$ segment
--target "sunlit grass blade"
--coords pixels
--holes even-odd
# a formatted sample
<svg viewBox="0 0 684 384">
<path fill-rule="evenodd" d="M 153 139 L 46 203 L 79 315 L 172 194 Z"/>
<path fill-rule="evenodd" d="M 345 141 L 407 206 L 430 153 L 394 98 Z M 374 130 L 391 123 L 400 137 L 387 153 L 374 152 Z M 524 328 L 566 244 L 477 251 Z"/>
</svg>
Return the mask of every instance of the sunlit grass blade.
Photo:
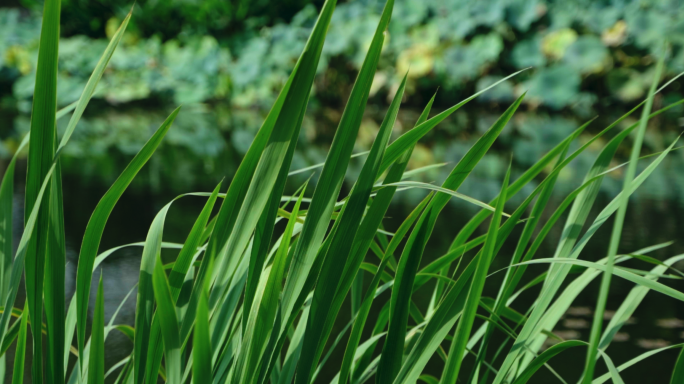
<svg viewBox="0 0 684 384">
<path fill-rule="evenodd" d="M 23 312 L 20 321 L 19 319 L 20 325 L 19 332 L 17 338 L 17 343 L 15 351 L 12 379 L 12 384 L 24 384 L 24 367 L 25 363 L 26 347 L 27 325 L 29 315 L 27 303 L 25 303 Z"/>
<path fill-rule="evenodd" d="M 82 354 L 86 338 L 86 327 L 88 304 L 90 293 L 90 286 L 92 279 L 92 270 L 106 223 L 115 205 L 132 180 L 153 154 L 172 124 L 179 111 L 177 107 L 131 161 L 100 201 L 92 214 L 85 231 L 78 264 L 76 282 L 77 316 L 77 337 L 79 354 Z"/>
<path fill-rule="evenodd" d="M 180 345 L 178 323 L 173 300 L 167 278 L 160 257 L 157 255 L 153 275 L 154 296 L 157 304 L 157 317 L 159 321 L 163 337 L 164 348 L 166 360 L 166 367 L 167 383 L 172 384 L 181 384 L 181 366 Z"/>
<path fill-rule="evenodd" d="M 90 353 L 88 369 L 88 384 L 104 384 L 105 366 L 105 352 L 104 341 L 105 337 L 104 314 L 104 303 L 103 280 L 101 273 L 96 296 L 96 303 L 92 326 L 92 330 L 90 344 Z"/>
<path fill-rule="evenodd" d="M 615 218 L 608 251 L 608 261 L 606 265 L 606 270 L 602 277 L 601 286 L 594 314 L 590 336 L 590 344 L 586 358 L 584 375 L 582 380 L 583 384 L 590 384 L 593 378 L 596 357 L 598 352 L 598 345 L 600 340 L 603 321 L 603 315 L 605 310 L 615 257 L 617 253 L 622 233 L 623 225 L 629 200 L 629 194 L 623 193 Z M 664 54 L 656 67 L 653 81 L 643 110 L 630 156 L 630 160 L 623 181 L 623 191 L 629 190 L 636 173 L 636 168 L 640 153 L 653 103 L 655 93 L 664 65 Z"/>
<path fill-rule="evenodd" d="M 456 329 L 442 377 L 441 382 L 449 384 L 455 384 L 457 380 L 463 356 L 465 352 L 466 344 L 469 339 L 476 313 L 478 308 L 489 266 L 494 255 L 498 232 L 504 205 L 506 201 L 506 191 L 508 186 L 510 175 L 510 166 L 504 178 L 503 184 L 494 216 L 492 218 L 484 245 L 479 257 L 463 312 Z"/>
<path fill-rule="evenodd" d="M 397 91 L 388 111 L 381 125 L 370 152 L 344 209 L 344 213 L 338 218 L 339 226 L 333 236 L 329 251 L 325 258 L 319 277 L 319 284 L 315 287 L 301 358 L 295 383 L 308 384 L 318 363 L 338 313 L 356 275 L 365 253 L 351 253 L 379 168 L 403 97 L 407 76 L 405 76 Z M 383 18 L 388 23 L 393 3 L 387 2 L 377 33 L 382 33 Z M 380 221 L 385 212 L 372 212 Z M 370 232 L 374 234 L 377 227 Z M 358 257 L 352 259 L 349 255 Z"/>
<path fill-rule="evenodd" d="M 408 317 L 409 301 L 418 267 L 425 247 L 434 227 L 437 218 L 450 199 L 450 194 L 438 193 L 429 204 L 410 236 L 404 249 L 398 266 L 390 302 L 391 311 L 388 333 L 378 367 L 377 376 L 379 384 L 392 383 L 400 370 Z M 445 189 L 457 190 L 466 178 L 488 150 L 516 111 L 523 99 L 524 95 L 514 102 L 466 154 L 451 172 L 442 185 Z"/>
</svg>

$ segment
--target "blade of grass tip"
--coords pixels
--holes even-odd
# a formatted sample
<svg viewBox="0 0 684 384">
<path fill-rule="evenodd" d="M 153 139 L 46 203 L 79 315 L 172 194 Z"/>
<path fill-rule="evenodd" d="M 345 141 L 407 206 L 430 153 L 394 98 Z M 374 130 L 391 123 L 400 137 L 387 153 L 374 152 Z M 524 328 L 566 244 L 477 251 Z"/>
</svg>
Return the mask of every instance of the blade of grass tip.
<svg viewBox="0 0 684 384">
<path fill-rule="evenodd" d="M 167 278 L 159 255 L 157 255 L 153 277 L 154 294 L 157 305 L 157 317 L 160 323 L 163 339 L 166 362 L 166 367 L 167 383 L 172 384 L 181 384 L 181 362 L 179 332 L 178 323 L 174 306 L 173 300 Z"/>
<path fill-rule="evenodd" d="M 308 384 L 313 375 L 337 316 L 362 261 L 364 255 L 351 253 L 364 212 L 396 118 L 405 89 L 407 74 L 402 81 L 398 89 L 373 143 L 371 150 L 348 200 L 344 212 L 338 220 L 339 226 L 333 237 L 329 252 L 325 257 L 319 277 L 320 283 L 315 288 L 301 356 L 295 383 Z M 383 33 L 390 19 L 393 3 L 388 1 L 376 33 Z M 377 223 L 381 220 L 383 214 L 372 212 L 379 215 Z M 354 260 L 349 256 L 357 256 Z"/>
<path fill-rule="evenodd" d="M 484 286 L 485 281 L 490 264 L 493 257 L 500 223 L 504 205 L 506 200 L 506 191 L 509 181 L 511 168 L 509 164 L 504 180 L 496 210 L 492 218 L 482 252 L 479 257 L 471 285 L 462 315 L 455 332 L 441 380 L 442 383 L 451 384 L 455 384 L 459 373 L 467 341 L 468 341 Z"/>
<path fill-rule="evenodd" d="M 92 327 L 90 346 L 90 353 L 88 371 L 88 384 L 104 384 L 105 364 L 104 333 L 105 324 L 104 323 L 104 304 L 103 279 L 101 273 L 96 296 L 96 304 Z"/>
<path fill-rule="evenodd" d="M 20 321 L 20 327 L 17 339 L 17 344 L 15 352 L 12 380 L 12 384 L 23 384 L 24 369 L 26 349 L 26 341 L 27 327 L 28 315 L 29 317 L 27 302 L 25 302 L 24 309 Z"/>
<path fill-rule="evenodd" d="M 525 71 L 530 68 L 526 68 L 510 75 L 498 81 L 437 115 L 430 119 L 422 123 L 398 138 L 388 147 L 379 172 L 379 177 L 407 150 L 415 145 L 420 139 L 437 125 L 470 101 L 501 83 Z"/>
<path fill-rule="evenodd" d="M 328 0 L 325 4 L 299 61 L 289 91 L 283 101 L 282 110 L 273 124 L 278 126 L 278 129 L 273 129 L 266 146 L 261 154 L 248 190 L 234 220 L 235 226 L 225 244 L 216 245 L 221 247 L 221 255 L 217 255 L 217 266 L 210 279 L 220 276 L 219 287 L 215 287 L 210 298 L 210 308 L 219 299 L 228 283 L 225 279 L 230 277 L 227 271 L 232 269 L 240 261 L 242 253 L 257 224 L 258 219 L 263 211 L 273 188 L 281 166 L 285 163 L 288 147 L 295 144 L 297 139 L 293 134 L 301 125 L 323 44 L 336 2 L 335 0 Z M 181 336 L 184 341 L 188 334 L 187 330 L 192 324 L 192 313 L 196 295 L 194 292 L 181 331 Z M 197 283 L 201 283 L 204 276 L 201 266 Z M 209 257 L 214 257 L 214 253 L 209 253 Z M 226 206 L 227 198 L 222 205 Z"/>
<path fill-rule="evenodd" d="M 58 147 L 54 156 L 58 156 L 68 142 L 76 127 L 84 111 L 93 95 L 100 80 L 114 52 L 122 38 L 132 15 L 133 7 L 131 9 L 112 37 L 109 43 L 94 69 L 81 95 L 74 108 L 74 112 L 71 117 Z"/>
<path fill-rule="evenodd" d="M 385 37 L 384 33 L 390 16 L 383 11 L 383 15 L 374 36 L 343 113 L 341 119 L 312 198 L 304 225 L 298 241 L 292 263 L 290 267 L 281 302 L 282 309 L 281 314 L 283 324 L 287 323 L 300 294 L 309 294 L 302 291 L 328 227 L 335 202 L 341 188 L 361 122 Z M 388 0 L 385 5 L 385 9 L 392 8 L 394 1 Z"/>
<path fill-rule="evenodd" d="M 106 223 L 116 203 L 133 179 L 153 154 L 172 124 L 179 111 L 177 107 L 137 154 L 98 203 L 87 225 L 82 243 L 77 271 L 76 288 L 77 310 L 77 337 L 79 354 L 82 355 L 86 337 L 85 335 L 90 287 L 92 279 L 92 270 Z"/>
<path fill-rule="evenodd" d="M 593 378 L 596 356 L 598 352 L 598 346 L 601 334 L 603 319 L 615 258 L 621 237 L 622 229 L 629 200 L 629 194 L 623 193 L 613 226 L 608 253 L 608 261 L 606 265 L 606 270 L 602 277 L 601 286 L 592 325 L 590 336 L 590 345 L 585 364 L 585 372 L 583 378 L 583 384 L 590 384 Z M 625 173 L 623 184 L 623 191 L 628 191 L 635 176 L 637 164 L 654 98 L 655 92 L 663 69 L 665 56 L 663 51 L 663 55 L 657 65 L 647 100 L 643 110 L 630 156 L 630 162 Z"/>
<path fill-rule="evenodd" d="M 38 204 L 37 197 L 42 184 L 52 165 L 56 132 L 56 98 L 60 11 L 61 5 L 60 0 L 47 0 L 44 4 L 36 72 L 36 78 L 31 116 L 29 151 L 27 165 L 27 175 L 25 193 L 25 225 L 34 206 Z M 33 317 L 43 319 L 43 289 L 45 261 L 47 250 L 49 216 L 45 206 L 39 213 L 36 232 L 28 243 L 28 258 L 25 264 L 25 281 L 29 310 Z M 32 381 L 37 384 L 43 383 L 42 336 L 31 327 L 33 338 Z M 48 200 L 51 193 L 49 188 L 44 200 Z"/>
<path fill-rule="evenodd" d="M 444 193 L 438 193 L 432 200 L 413 230 L 402 253 L 397 270 L 395 281 L 390 301 L 392 310 L 389 323 L 388 333 L 380 360 L 376 377 L 378 384 L 388 384 L 393 382 L 401 367 L 408 316 L 409 302 L 416 275 L 425 247 L 435 225 L 437 218 L 452 196 Z M 515 101 L 465 155 L 454 168 L 441 186 L 446 189 L 457 190 L 494 142 L 522 102 L 524 94 Z"/>
</svg>

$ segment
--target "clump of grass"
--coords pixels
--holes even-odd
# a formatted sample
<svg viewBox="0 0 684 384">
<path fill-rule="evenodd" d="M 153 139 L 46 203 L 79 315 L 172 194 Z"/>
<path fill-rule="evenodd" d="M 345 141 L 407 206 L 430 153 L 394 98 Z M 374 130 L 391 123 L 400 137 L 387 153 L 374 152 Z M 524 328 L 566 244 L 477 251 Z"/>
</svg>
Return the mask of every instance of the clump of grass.
<svg viewBox="0 0 684 384">
<path fill-rule="evenodd" d="M 116 313 L 106 326 L 101 276 L 90 335 L 86 332 L 93 269 L 120 247 L 100 252 L 99 244 L 109 216 L 121 195 L 159 146 L 180 110 L 176 108 L 138 153 L 96 206 L 86 229 L 79 256 L 75 297 L 64 308 L 65 247 L 59 153 L 69 140 L 130 20 L 130 13 L 109 44 L 78 101 L 63 111 L 55 111 L 60 0 L 46 0 L 30 133 L 28 166 L 25 229 L 13 258 L 11 205 L 16 155 L 11 161 L 0 187 L 1 290 L 5 308 L 0 319 L 0 343 L 3 354 L 16 342 L 13 383 L 22 383 L 28 328 L 32 339 L 33 383 L 156 383 L 160 378 L 169 383 L 312 383 L 322 371 L 337 372 L 333 383 L 409 383 L 450 383 L 463 382 L 526 383 L 540 369 L 550 369 L 549 360 L 573 347 L 588 350 L 582 382 L 622 382 L 620 372 L 656 353 L 681 347 L 677 345 L 641 355 L 616 368 L 606 350 L 617 331 L 650 290 L 684 301 L 684 294 L 657 281 L 681 256 L 662 262 L 644 255 L 667 245 L 656 245 L 624 255 L 616 254 L 628 199 L 674 148 L 675 142 L 652 158 L 647 168 L 635 175 L 647 121 L 684 100 L 651 113 L 663 60 L 659 64 L 648 99 L 572 152 L 569 147 L 590 123 L 584 124 L 511 183 L 508 170 L 498 197 L 485 204 L 456 191 L 500 135 L 525 96 L 515 101 L 454 167 L 441 187 L 402 180 L 415 144 L 444 119 L 489 88 L 429 119 L 431 99 L 413 128 L 389 144 L 407 78 L 398 89 L 349 196 L 339 195 L 393 11 L 394 0 L 386 3 L 312 196 L 305 201 L 306 183 L 292 197 L 283 194 L 314 77 L 336 1 L 326 1 L 303 52 L 224 194 L 219 183 L 211 193 L 190 193 L 177 197 L 159 211 L 148 231 L 143 250 L 136 299 L 135 327 L 115 324 Z M 567 340 L 540 353 L 544 341 L 578 294 L 601 274 L 603 278 L 590 341 Z M 552 212 L 545 212 L 558 175 L 570 162 L 645 104 L 640 122 L 618 133 L 606 144 L 582 183 Z M 451 198 L 460 198 L 482 209 L 456 234 L 449 251 L 421 269 L 421 259 L 441 212 Z M 636 128 L 636 135 L 621 194 L 610 202 L 582 234 L 602 180 L 619 146 Z M 183 244 L 163 243 L 164 221 L 174 201 L 190 195 L 208 198 Z M 383 230 L 382 221 L 397 188 L 422 188 L 430 191 L 392 235 Z M 493 260 L 518 224 L 525 226 L 496 298 L 483 297 Z M 601 325 L 611 276 L 615 275 L 636 284 L 604 331 Z M 608 256 L 597 261 L 579 259 L 584 247 L 601 226 L 617 211 Z M 134 345 L 131 355 L 113 366 L 105 367 L 105 339 L 113 329 L 131 338 Z M 534 258 L 542 241 L 568 208 L 569 213 L 553 258 Z M 534 305 L 520 313 L 510 306 L 520 293 L 538 285 L 542 287 Z M 415 291 L 434 281 L 433 299 L 425 313 L 414 302 Z M 505 204 L 534 180 L 542 180 L 511 214 L 504 213 Z M 352 318 L 337 336 L 332 332 L 348 295 L 352 303 Z M 657 264 L 650 272 L 619 267 L 619 263 L 631 258 Z M 548 271 L 519 286 L 529 264 L 549 264 Z M 54 121 L 74 110 L 65 133 L 58 145 Z M 392 291 L 374 323 L 368 319 L 376 297 Z M 444 368 L 440 378 L 423 373 L 427 362 L 441 358 Z M 14 305 L 22 274 L 26 280 L 27 301 L 22 310 Z M 180 249 L 174 263 L 162 264 L 160 254 L 163 247 Z M 672 373 L 672 383 L 680 383 L 684 374 L 684 357 L 680 357 Z M 592 374 L 599 357 L 609 372 L 597 378 Z M 477 238 L 472 234 L 490 215 L 489 231 Z M 573 266 L 583 272 L 560 291 Z M 332 351 L 344 348 L 342 362 L 328 361 Z M 464 253 L 477 249 L 474 259 L 461 268 Z M 472 369 L 465 373 L 462 362 L 473 355 Z M 286 230 L 277 235 L 274 225 L 286 221 Z M 495 332 L 504 336 L 500 346 L 493 343 Z M 44 357 L 40 333 L 48 334 Z M 78 363 L 68 372 L 70 354 Z M 213 218 L 215 204 L 221 205 Z"/>
</svg>

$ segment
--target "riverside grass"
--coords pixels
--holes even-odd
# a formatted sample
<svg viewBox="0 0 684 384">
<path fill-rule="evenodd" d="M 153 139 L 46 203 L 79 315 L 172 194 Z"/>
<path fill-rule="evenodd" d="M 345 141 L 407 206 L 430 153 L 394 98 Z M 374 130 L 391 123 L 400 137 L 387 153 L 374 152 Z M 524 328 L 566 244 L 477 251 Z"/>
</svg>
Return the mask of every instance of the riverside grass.
<svg viewBox="0 0 684 384">
<path fill-rule="evenodd" d="M 521 106 L 524 95 L 514 102 L 454 167 L 441 187 L 402 179 L 430 168 L 406 171 L 415 143 L 451 114 L 504 79 L 430 119 L 431 99 L 413 128 L 390 143 L 390 135 L 402 100 L 406 77 L 398 89 L 349 196 L 340 193 L 392 15 L 394 0 L 387 0 L 325 162 L 304 172 L 321 172 L 311 197 L 306 183 L 292 196 L 284 195 L 290 167 L 314 77 L 336 1 L 326 0 L 303 52 L 232 180 L 220 182 L 212 192 L 192 192 L 179 196 L 161 209 L 142 242 L 100 251 L 100 240 L 115 204 L 160 144 L 181 109 L 172 111 L 99 202 L 87 226 L 79 255 L 75 296 L 65 308 L 64 217 L 59 159 L 132 17 L 129 13 L 103 54 L 79 100 L 62 111 L 55 110 L 60 0 L 46 0 L 40 45 L 30 134 L 21 144 L 29 147 L 25 228 L 16 252 L 12 254 L 12 208 L 15 154 L 0 185 L 0 273 L 3 310 L 0 319 L 0 352 L 15 348 L 12 383 L 22 383 L 26 351 L 32 352 L 30 381 L 34 383 L 186 383 L 305 384 L 322 381 L 323 371 L 335 383 L 507 383 L 532 383 L 538 370 L 551 370 L 562 383 L 580 379 L 583 383 L 623 382 L 620 372 L 658 353 L 681 353 L 672 371 L 672 384 L 681 383 L 684 372 L 682 344 L 650 351 L 616 367 L 609 356 L 611 339 L 650 291 L 684 302 L 684 294 L 658 281 L 670 277 L 678 255 L 661 262 L 645 255 L 669 244 L 660 244 L 618 256 L 619 237 L 629 197 L 675 148 L 676 140 L 661 152 L 640 159 L 640 147 L 648 120 L 684 101 L 650 112 L 657 89 L 659 70 L 646 100 L 575 150 L 569 148 L 590 123 L 581 126 L 510 184 L 510 169 L 502 181 L 501 195 L 487 204 L 456 192 Z M 118 311 L 105 324 L 103 280 L 100 274 L 93 320 L 88 317 L 93 271 L 111 254 L 126 246 L 144 247 L 137 290 L 134 327 L 115 323 Z M 601 274 L 603 278 L 590 341 L 567 340 L 543 351 L 541 346 L 574 299 Z M 449 251 L 421 269 L 420 264 L 440 213 L 452 197 L 481 209 L 464 228 L 456 232 Z M 611 137 L 582 182 L 552 213 L 547 205 L 559 174 L 570 162 L 605 135 Z M 187 197 L 208 199 L 183 244 L 163 243 L 165 219 L 175 200 Z M 396 190 L 422 188 L 427 195 L 392 235 L 381 225 Z M 483 287 L 492 282 L 489 266 L 518 225 L 525 226 L 496 298 L 482 297 Z M 622 193 L 609 203 L 582 234 L 604 176 L 623 166 L 628 170 Z M 615 212 L 618 216 L 606 257 L 596 261 L 580 259 L 584 245 Z M 605 330 L 601 322 L 613 274 L 635 285 Z M 578 377 L 562 378 L 551 367 L 554 358 L 576 347 L 587 350 L 586 364 L 577 363 Z M 106 366 L 105 340 L 114 329 L 134 341 L 131 356 Z M 540 245 L 568 208 L 569 212 L 556 254 L 552 258 L 535 257 Z M 629 163 L 608 169 L 616 152 L 633 131 L 637 132 Z M 533 308 L 512 307 L 520 292 L 542 287 Z M 415 291 L 434 282 L 433 299 L 427 309 L 413 300 Z M 528 264 L 549 265 L 549 270 L 520 286 Z M 72 112 L 68 127 L 58 146 L 55 120 Z M 619 264 L 630 259 L 657 265 L 650 271 L 623 268 Z M 644 105 L 640 122 L 618 132 L 617 126 Z M 15 303 L 22 275 L 26 280 L 27 300 L 21 308 Z M 160 255 L 163 248 L 180 250 L 175 261 L 163 265 Z M 506 203 L 532 183 L 532 192 L 516 207 Z M 351 320 L 341 325 L 341 311 L 348 296 L 352 305 Z M 484 235 L 472 235 L 490 214 L 492 218 Z M 608 371 L 598 378 L 592 374 L 598 360 Z M 335 350 L 344 351 L 341 362 L 328 359 Z M 429 361 L 436 361 L 441 369 L 425 370 Z M 476 255 L 465 265 L 464 256 L 472 250 Z M 380 315 L 372 321 L 369 313 L 374 306 Z M 648 164 L 637 176 L 637 161 Z M 571 281 L 571 268 L 583 272 Z M 474 365 L 461 364 L 472 358 Z"/>
</svg>

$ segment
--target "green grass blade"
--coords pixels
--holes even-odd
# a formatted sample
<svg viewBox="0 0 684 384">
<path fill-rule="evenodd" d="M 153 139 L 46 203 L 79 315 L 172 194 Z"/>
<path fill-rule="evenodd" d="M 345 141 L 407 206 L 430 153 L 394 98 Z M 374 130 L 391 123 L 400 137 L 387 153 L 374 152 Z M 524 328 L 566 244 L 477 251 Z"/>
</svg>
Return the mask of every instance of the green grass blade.
<svg viewBox="0 0 684 384">
<path fill-rule="evenodd" d="M 330 250 L 326 256 L 319 277 L 319 283 L 315 288 L 301 356 L 295 383 L 306 384 L 310 382 L 331 331 L 335 319 L 352 284 L 365 253 L 352 253 L 355 240 L 385 150 L 403 97 L 407 77 L 405 76 L 397 91 L 379 130 L 370 152 L 344 209 L 344 213 L 338 218 L 339 226 L 333 236 Z M 388 2 L 384 11 L 377 34 L 384 32 L 381 28 L 384 18 L 388 24 L 393 4 Z M 378 224 L 385 212 L 373 212 L 374 216 L 379 213 Z M 358 256 L 352 259 L 349 255 Z"/>
<path fill-rule="evenodd" d="M 615 312 L 602 336 L 598 345 L 599 349 L 604 350 L 608 347 L 614 336 L 633 314 L 636 309 L 644 299 L 649 290 L 648 288 L 641 286 L 635 286 L 630 292 Z M 684 259 L 683 255 L 668 258 L 662 265 L 655 266 L 651 271 L 654 274 L 660 274 L 666 271 L 673 264 Z M 655 280 L 657 277 L 646 277 Z"/>
<path fill-rule="evenodd" d="M 90 284 L 92 280 L 92 270 L 98 250 L 100 241 L 109 216 L 120 197 L 136 175 L 153 154 L 167 132 L 178 113 L 180 109 L 176 109 L 171 114 L 137 154 L 99 202 L 88 223 L 84 236 L 78 263 L 76 285 L 77 311 L 77 337 L 79 354 L 82 354 L 85 342 L 85 337 L 88 303 L 90 295 Z"/>
<path fill-rule="evenodd" d="M 570 340 L 559 343 L 549 348 L 537 357 L 517 378 L 513 384 L 522 384 L 527 383 L 532 376 L 547 362 L 552 358 L 568 349 L 579 346 L 586 346 L 585 342 L 574 340 Z"/>
<path fill-rule="evenodd" d="M 13 212 L 12 205 L 14 193 L 14 176 L 17 158 L 19 154 L 25 147 L 28 143 L 29 135 L 25 136 L 20 145 L 17 149 L 5 171 L 0 186 L 0 263 L 0 297 L 3 298 L 8 294 L 10 282 L 10 277 L 12 265 L 12 258 L 13 246 L 12 242 L 13 234 Z"/>
<path fill-rule="evenodd" d="M 454 335 L 454 340 L 451 345 L 447 361 L 443 373 L 441 383 L 455 384 L 457 380 L 463 356 L 465 352 L 466 344 L 469 339 L 476 313 L 478 308 L 489 266 L 494 255 L 498 232 L 504 205 L 506 200 L 506 191 L 508 186 L 510 175 L 510 166 L 504 178 L 499 200 L 487 234 L 483 249 L 479 257 L 464 309 Z"/>
<path fill-rule="evenodd" d="M 94 69 L 79 99 L 74 106 L 74 112 L 71 116 L 69 122 L 56 151 L 56 157 L 61 152 L 68 142 L 89 102 L 92 97 L 101 78 L 114 52 L 121 40 L 123 36 L 131 17 L 133 9 L 132 8 L 112 37 L 109 43 Z"/>
<path fill-rule="evenodd" d="M 615 257 L 617 253 L 629 199 L 628 193 L 623 193 L 613 226 L 608 252 L 608 261 L 606 265 L 606 270 L 602 277 L 601 286 L 595 311 L 590 334 L 590 346 L 587 354 L 583 379 L 583 384 L 590 384 L 593 378 L 594 371 L 603 322 L 603 314 L 605 310 Z M 626 170 L 623 185 L 623 191 L 629 190 L 636 173 L 636 168 L 653 103 L 655 93 L 664 65 L 664 55 L 658 63 L 655 72 L 653 81 L 642 114 L 630 156 L 630 161 Z"/>
<path fill-rule="evenodd" d="M 26 350 L 26 345 L 27 323 L 29 315 L 28 310 L 27 303 L 25 303 L 24 309 L 20 321 L 19 319 L 20 325 L 19 332 L 17 338 L 17 345 L 15 350 L 13 371 L 12 380 L 12 384 L 23 384 L 24 369 Z"/>
<path fill-rule="evenodd" d="M 682 350 L 679 355 L 673 371 L 671 379 L 670 384 L 675 384 L 679 383 L 684 382 L 684 347 L 682 347 Z"/>
<path fill-rule="evenodd" d="M 354 322 L 347 346 L 345 352 L 340 372 L 339 381 L 340 384 L 346 384 L 348 378 L 350 373 L 353 360 L 357 353 L 359 344 L 375 294 L 383 272 L 394 251 L 408 232 L 410 228 L 419 217 L 430 200 L 432 195 L 422 201 L 404 221 L 400 226 L 389 245 L 368 289 Z"/>
<path fill-rule="evenodd" d="M 309 293 L 302 291 L 328 227 L 333 208 L 343 182 L 345 174 L 358 132 L 385 37 L 384 33 L 391 15 L 386 15 L 383 10 L 383 15 L 377 28 L 364 62 L 352 89 L 349 99 L 346 105 L 318 182 L 314 192 L 301 235 L 296 247 L 292 263 L 290 267 L 281 302 L 281 316 L 284 324 L 289 318 L 300 295 Z M 393 8 L 393 0 L 389 0 L 385 5 L 385 10 Z"/>
<path fill-rule="evenodd" d="M 424 250 L 435 224 L 437 218 L 452 196 L 444 193 L 438 193 L 432 200 L 411 234 L 404 249 L 398 266 L 390 303 L 392 309 L 387 336 L 378 368 L 377 379 L 379 384 L 392 383 L 400 370 L 404 346 L 408 317 L 409 301 L 418 267 Z M 474 145 L 452 171 L 442 185 L 446 189 L 457 190 L 465 179 L 491 146 L 515 112 L 522 101 L 524 94 L 514 102 L 479 140 Z"/>
<path fill-rule="evenodd" d="M 172 270 L 169 276 L 169 284 L 175 303 L 178 299 L 181 289 L 183 283 L 194 256 L 201 244 L 203 232 L 207 225 L 213 208 L 217 199 L 221 184 L 220 182 L 215 188 L 207 201 L 192 227 L 177 257 Z M 163 247 L 163 243 L 160 245 Z"/>
<path fill-rule="evenodd" d="M 212 380 L 212 355 L 213 355 L 209 332 L 209 325 L 208 298 L 205 292 L 201 297 L 198 306 L 196 321 L 194 329 L 193 342 L 193 360 L 192 375 L 194 383 L 210 383 Z"/>
<path fill-rule="evenodd" d="M 453 113 L 475 98 L 501 83 L 528 69 L 524 69 L 508 76 L 500 80 L 462 101 L 421 124 L 420 124 L 413 129 L 401 136 L 390 145 L 387 150 L 378 174 L 382 174 L 386 170 L 409 149 L 414 147 L 417 142 L 426 134 Z"/>
<path fill-rule="evenodd" d="M 27 166 L 27 175 L 25 193 L 25 225 L 34 206 L 39 205 L 37 198 L 42 184 L 51 167 L 55 148 L 56 132 L 56 99 L 60 12 L 61 4 L 60 0 L 49 0 L 44 3 L 43 15 L 38 54 L 33 102 L 31 115 L 29 152 Z M 43 207 L 38 216 L 36 232 L 29 242 L 25 270 L 26 276 L 25 281 L 29 310 L 33 318 L 43 319 L 43 287 L 45 271 L 45 259 L 48 252 L 49 214 L 47 205 L 51 194 L 49 187 L 44 197 Z M 42 336 L 31 327 L 33 335 L 32 381 L 36 384 L 43 383 Z"/>
<path fill-rule="evenodd" d="M 301 193 L 294 207 L 276 254 L 274 256 L 272 265 L 256 310 L 251 314 L 245 333 L 245 339 L 247 356 L 242 374 L 247 375 L 238 381 L 248 383 L 253 381 L 258 374 L 256 370 L 267 341 L 274 330 L 274 322 L 277 315 L 278 301 L 281 292 L 283 279 L 288 262 L 292 255 L 288 255 L 290 243 L 303 196 L 306 188 L 302 188 Z"/>
<path fill-rule="evenodd" d="M 97 291 L 95 311 L 92 325 L 92 329 L 90 345 L 90 352 L 88 370 L 88 384 L 104 384 L 105 366 L 105 352 L 104 341 L 105 337 L 104 314 L 104 304 L 103 279 L 101 273 Z"/>
<path fill-rule="evenodd" d="M 180 344 L 178 322 L 175 311 L 175 307 L 166 275 L 159 255 L 157 254 L 153 277 L 154 295 L 157 305 L 157 317 L 159 320 L 163 337 L 164 348 L 166 360 L 166 367 L 167 383 L 172 384 L 181 384 L 181 367 Z"/>
</svg>

